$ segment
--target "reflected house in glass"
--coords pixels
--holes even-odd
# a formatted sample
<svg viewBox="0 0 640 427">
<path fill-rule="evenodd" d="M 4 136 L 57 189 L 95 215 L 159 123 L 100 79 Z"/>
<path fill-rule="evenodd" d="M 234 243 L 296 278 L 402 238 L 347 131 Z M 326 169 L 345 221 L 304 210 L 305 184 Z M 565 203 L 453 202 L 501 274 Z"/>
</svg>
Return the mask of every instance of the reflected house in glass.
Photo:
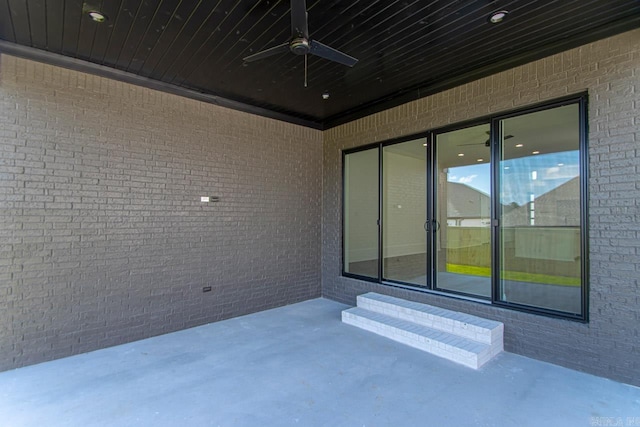
<svg viewBox="0 0 640 427">
<path fill-rule="evenodd" d="M 520 206 L 507 205 L 512 209 L 505 210 L 503 216 L 504 225 L 509 226 L 517 226 L 530 225 L 531 211 L 535 211 L 535 226 L 552 226 L 563 225 L 579 227 L 580 223 L 580 211 L 579 188 L 580 182 L 579 177 L 575 177 L 553 189 L 535 198 L 533 202 L 530 201 Z"/>
<path fill-rule="evenodd" d="M 457 226 L 462 227 L 485 226 L 489 224 L 490 220 L 491 201 L 490 196 L 474 188 L 462 183 L 451 182 L 447 182 L 447 225 L 451 227 Z"/>
</svg>

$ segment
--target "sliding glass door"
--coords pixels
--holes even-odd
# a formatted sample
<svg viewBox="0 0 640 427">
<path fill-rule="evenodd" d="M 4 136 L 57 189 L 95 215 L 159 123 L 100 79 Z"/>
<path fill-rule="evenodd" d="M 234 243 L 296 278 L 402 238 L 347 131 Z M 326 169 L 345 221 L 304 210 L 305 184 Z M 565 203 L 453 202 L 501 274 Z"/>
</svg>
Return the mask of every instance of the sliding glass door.
<svg viewBox="0 0 640 427">
<path fill-rule="evenodd" d="M 387 141 L 344 153 L 343 275 L 395 286 L 403 286 L 482 299 L 499 306 L 580 320 L 586 320 L 587 237 L 586 232 L 586 96 L 579 96 L 511 113 L 494 116 L 475 123 L 433 131 L 399 141 Z"/>
<path fill-rule="evenodd" d="M 433 207 L 434 263 L 435 275 L 433 288 L 485 298 L 491 298 L 491 176 L 490 124 L 486 123 L 475 126 L 437 134 L 435 138 L 434 185 L 435 202 Z"/>
</svg>

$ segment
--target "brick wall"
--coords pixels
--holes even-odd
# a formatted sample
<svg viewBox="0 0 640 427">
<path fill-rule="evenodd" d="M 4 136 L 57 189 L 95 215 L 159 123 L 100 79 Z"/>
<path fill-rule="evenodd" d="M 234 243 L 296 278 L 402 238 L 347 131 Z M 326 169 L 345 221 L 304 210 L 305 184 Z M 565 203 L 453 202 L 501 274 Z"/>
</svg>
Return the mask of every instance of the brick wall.
<svg viewBox="0 0 640 427">
<path fill-rule="evenodd" d="M 375 291 L 483 316 L 505 322 L 505 344 L 506 350 L 640 386 L 640 202 L 640 29 L 571 50 L 360 119 L 324 132 L 322 286 L 323 296 L 354 305 L 356 295 L 369 291 Z M 451 298 L 394 288 L 341 277 L 341 150 L 427 130 L 580 92 L 589 91 L 589 152 L 590 322 L 585 324 L 533 315 Z"/>
<path fill-rule="evenodd" d="M 321 132 L 102 78 L 2 55 L 0 59 L 0 370 L 36 363 L 320 296 L 320 250 L 322 138 Z M 218 203 L 200 204 L 200 196 L 220 196 Z M 203 286 L 212 286 L 212 292 L 202 293 Z"/>
</svg>

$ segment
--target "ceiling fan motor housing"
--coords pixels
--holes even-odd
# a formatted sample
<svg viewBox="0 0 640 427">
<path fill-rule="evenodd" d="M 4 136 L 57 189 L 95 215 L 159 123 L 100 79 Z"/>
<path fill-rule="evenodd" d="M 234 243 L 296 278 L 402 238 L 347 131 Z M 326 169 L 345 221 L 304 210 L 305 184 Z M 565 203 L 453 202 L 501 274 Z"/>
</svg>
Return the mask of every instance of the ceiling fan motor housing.
<svg viewBox="0 0 640 427">
<path fill-rule="evenodd" d="M 302 37 L 298 37 L 293 39 L 290 44 L 290 49 L 294 54 L 299 55 L 307 55 L 310 51 L 310 44 L 308 40 Z"/>
</svg>

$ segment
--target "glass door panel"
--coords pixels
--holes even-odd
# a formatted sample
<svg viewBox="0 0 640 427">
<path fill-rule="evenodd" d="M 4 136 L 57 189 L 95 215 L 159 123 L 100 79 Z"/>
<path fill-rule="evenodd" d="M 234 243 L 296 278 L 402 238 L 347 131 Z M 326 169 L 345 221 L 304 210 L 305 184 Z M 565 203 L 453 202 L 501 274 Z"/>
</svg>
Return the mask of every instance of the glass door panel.
<svg viewBox="0 0 640 427">
<path fill-rule="evenodd" d="M 382 192 L 383 248 L 383 278 L 422 286 L 427 286 L 427 243 L 424 225 L 426 221 L 426 138 L 384 146 L 383 151 L 383 188 Z"/>
<path fill-rule="evenodd" d="M 378 198 L 379 178 L 379 150 L 375 148 L 348 154 L 344 156 L 344 211 L 343 264 L 344 272 L 378 279 L 378 232 L 379 202 Z"/>
<path fill-rule="evenodd" d="M 499 173 L 499 206 L 500 220 L 499 239 L 500 261 L 499 300 L 576 314 L 581 313 L 581 220 L 579 104 L 574 104 L 504 119 L 499 122 L 503 139 L 500 152 Z"/>
<path fill-rule="evenodd" d="M 435 237 L 433 244 L 434 250 L 435 288 L 489 299 L 491 295 L 491 198 L 490 127 L 488 123 L 436 135 L 434 170 L 435 199 L 432 228 Z"/>
</svg>

